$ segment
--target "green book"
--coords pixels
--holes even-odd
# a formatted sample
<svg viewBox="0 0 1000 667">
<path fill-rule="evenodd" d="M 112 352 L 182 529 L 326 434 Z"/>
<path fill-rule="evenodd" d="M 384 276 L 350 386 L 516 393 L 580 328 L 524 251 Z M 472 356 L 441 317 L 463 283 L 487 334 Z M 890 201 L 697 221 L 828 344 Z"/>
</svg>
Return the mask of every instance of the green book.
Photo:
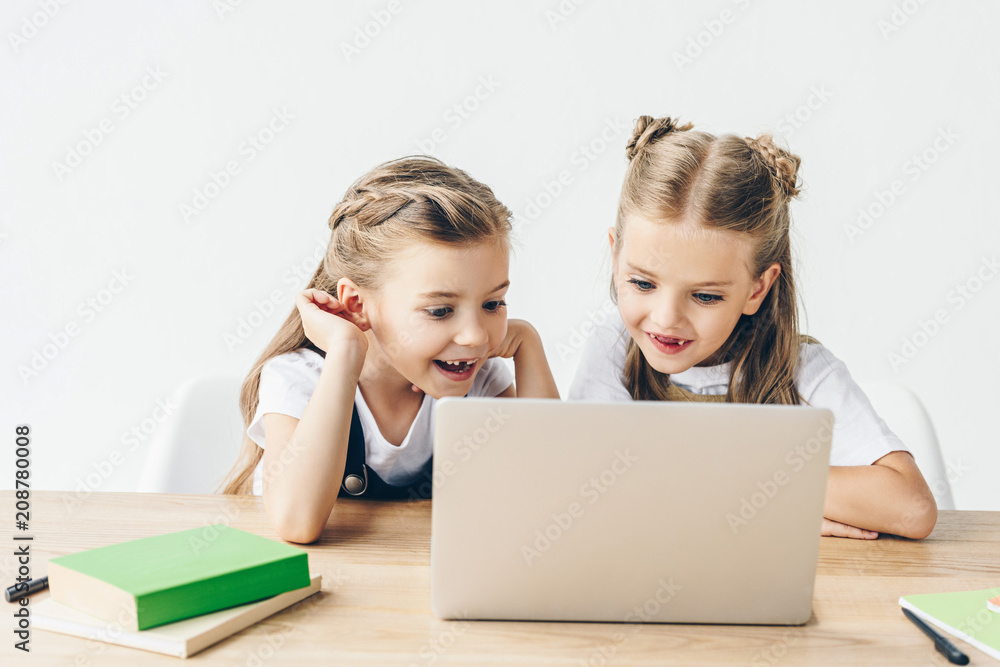
<svg viewBox="0 0 1000 667">
<path fill-rule="evenodd" d="M 137 631 L 262 599 L 311 585 L 306 552 L 295 547 L 221 524 L 208 526 L 129 541 L 50 559 L 48 563 L 49 586 L 53 600 L 106 621 L 118 623 L 127 630 Z"/>
<path fill-rule="evenodd" d="M 926 622 L 968 643 L 996 659 L 1000 660 L 1000 615 L 988 605 L 989 600 L 1000 595 L 1000 587 L 989 589 L 960 592 L 908 595 L 900 598 L 899 604 L 912 612 Z"/>
</svg>

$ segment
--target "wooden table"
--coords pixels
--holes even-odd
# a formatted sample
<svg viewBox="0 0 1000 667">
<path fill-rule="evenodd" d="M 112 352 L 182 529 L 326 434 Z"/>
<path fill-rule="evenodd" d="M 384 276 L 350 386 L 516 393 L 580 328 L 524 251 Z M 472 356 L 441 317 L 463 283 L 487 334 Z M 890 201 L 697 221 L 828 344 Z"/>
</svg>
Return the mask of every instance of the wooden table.
<svg viewBox="0 0 1000 667">
<path fill-rule="evenodd" d="M 896 600 L 902 595 L 1000 586 L 1000 512 L 942 512 L 933 535 L 923 542 L 883 537 L 873 542 L 823 537 L 811 620 L 806 626 L 740 626 L 444 621 L 432 617 L 429 607 L 431 502 L 383 502 L 340 499 L 321 540 L 307 547 L 311 571 L 323 575 L 322 592 L 190 658 L 189 662 L 234 665 L 497 665 L 501 664 L 588 665 L 798 665 L 948 665 L 932 645 L 901 613 Z M 34 492 L 31 497 L 32 576 L 43 576 L 50 557 L 126 540 L 220 522 L 277 540 L 258 497 L 118 493 L 93 493 L 78 503 L 76 493 Z M 30 656 L 13 648 L 13 604 L 3 624 L 3 665 L 179 665 L 179 659 L 33 629 Z M 5 586 L 14 583 L 17 565 L 13 555 L 13 491 L 0 492 L 8 512 L 2 573 Z M 992 659 L 957 639 L 974 664 L 993 664 Z"/>
</svg>

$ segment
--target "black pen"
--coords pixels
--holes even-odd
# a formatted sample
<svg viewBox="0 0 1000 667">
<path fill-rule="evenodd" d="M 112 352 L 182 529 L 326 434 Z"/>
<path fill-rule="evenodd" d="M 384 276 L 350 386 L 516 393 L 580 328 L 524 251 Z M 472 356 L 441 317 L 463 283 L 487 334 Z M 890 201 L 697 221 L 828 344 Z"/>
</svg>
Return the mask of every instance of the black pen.
<svg viewBox="0 0 1000 667">
<path fill-rule="evenodd" d="M 44 589 L 48 587 L 48 579 L 46 575 L 45 577 L 30 580 L 16 584 L 5 589 L 5 597 L 8 602 L 15 602 L 22 598 Z"/>
<path fill-rule="evenodd" d="M 966 665 L 970 662 L 969 658 L 947 639 L 941 635 L 910 611 L 903 607 L 903 613 L 929 637 L 935 642 L 936 649 L 946 657 L 951 663 L 961 665 Z"/>
</svg>

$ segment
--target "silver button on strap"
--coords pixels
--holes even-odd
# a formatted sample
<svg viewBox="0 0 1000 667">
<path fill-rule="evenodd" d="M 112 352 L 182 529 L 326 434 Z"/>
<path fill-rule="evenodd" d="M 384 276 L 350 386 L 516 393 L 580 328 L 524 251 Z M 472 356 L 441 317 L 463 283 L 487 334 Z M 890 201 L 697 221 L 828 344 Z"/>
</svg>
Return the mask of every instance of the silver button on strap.
<svg viewBox="0 0 1000 667">
<path fill-rule="evenodd" d="M 362 465 L 362 475 L 352 474 L 347 475 L 343 480 L 342 487 L 346 493 L 353 496 L 357 496 L 363 494 L 367 487 L 368 482 L 367 477 L 367 466 Z"/>
</svg>

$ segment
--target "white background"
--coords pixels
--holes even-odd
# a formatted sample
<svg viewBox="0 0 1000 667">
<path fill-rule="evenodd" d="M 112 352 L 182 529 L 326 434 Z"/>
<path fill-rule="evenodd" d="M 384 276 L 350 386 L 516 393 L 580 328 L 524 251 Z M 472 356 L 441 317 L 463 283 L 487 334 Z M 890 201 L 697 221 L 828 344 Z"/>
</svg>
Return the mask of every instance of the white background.
<svg viewBox="0 0 1000 667">
<path fill-rule="evenodd" d="M 995 33 L 1000 7 L 991 3 L 844 2 L 572 3 L 454 2 L 366 3 L 165 2 L 33 2 L 4 2 L 0 15 L 0 273 L 3 320 L 2 412 L 3 488 L 13 487 L 13 424 L 32 425 L 34 488 L 73 489 L 185 380 L 198 375 L 244 374 L 292 308 L 292 297 L 316 267 L 315 249 L 328 238 L 327 216 L 351 181 L 381 161 L 426 150 L 484 180 L 515 213 L 519 229 L 509 299 L 511 316 L 529 319 L 541 332 L 560 388 L 565 395 L 577 362 L 581 327 L 607 297 L 606 228 L 612 224 L 632 122 L 641 114 L 677 116 L 711 132 L 753 135 L 770 130 L 801 157 L 805 193 L 793 206 L 798 282 L 809 332 L 846 361 L 856 378 L 904 382 L 922 398 L 936 424 L 960 509 L 1000 509 L 995 492 L 1000 456 L 996 427 L 1000 282 L 985 262 L 1000 251 L 996 198 L 1000 65 Z M 145 451 L 139 446 L 93 490 L 134 490 Z M 241 170 L 189 221 L 181 213 L 232 159 Z M 267 126 L 277 109 L 295 117 L 251 161 L 244 141 Z M 892 364 L 889 354 L 902 354 L 904 338 L 921 346 L 903 363 Z M 955 289 L 970 282 L 979 291 L 959 309 Z M 251 316 L 260 324 L 236 345 L 230 339 Z M 22 376 L 46 345 L 52 355 L 36 373 Z M 941 309 L 945 321 L 927 336 L 920 325 Z M 853 236 L 861 207 L 880 214 Z M 276 289 L 279 302 L 266 317 L 259 311 Z M 562 171 L 565 184 L 554 198 L 548 194 Z M 87 299 L 105 299 L 101 312 L 90 312 Z M 55 348 L 68 324 L 79 328 Z M 912 160 L 926 152 L 925 170 Z"/>
</svg>

